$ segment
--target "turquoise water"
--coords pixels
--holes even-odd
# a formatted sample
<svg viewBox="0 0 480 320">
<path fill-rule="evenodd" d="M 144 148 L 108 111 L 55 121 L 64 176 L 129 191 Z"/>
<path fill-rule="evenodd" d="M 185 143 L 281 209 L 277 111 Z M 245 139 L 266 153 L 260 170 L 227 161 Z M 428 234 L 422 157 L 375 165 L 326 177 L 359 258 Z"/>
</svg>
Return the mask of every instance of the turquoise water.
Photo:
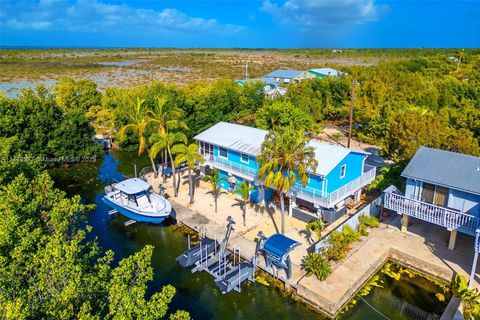
<svg viewBox="0 0 480 320">
<path fill-rule="evenodd" d="M 88 223 L 93 227 L 91 237 L 95 237 L 103 248 L 115 251 L 116 261 L 137 251 L 148 244 L 155 246 L 152 262 L 155 277 L 150 287 L 151 292 L 157 291 L 166 284 L 170 284 L 177 288 L 177 293 L 171 304 L 171 310 L 181 309 L 188 310 L 194 319 L 325 319 L 317 313 L 307 308 L 303 303 L 297 302 L 286 296 L 278 289 L 257 284 L 248 283 L 242 287 L 242 292 L 222 295 L 206 272 L 191 274 L 190 270 L 181 268 L 174 259 L 185 250 L 187 245 L 185 235 L 176 225 L 159 226 L 136 224 L 127 227 L 123 225 L 124 219 L 112 220 L 107 213 L 109 209 L 101 200 L 104 186 L 112 179 L 121 179 L 125 176 L 134 176 L 133 163 L 137 163 L 138 171 L 151 164 L 146 157 L 138 158 L 135 154 L 112 152 L 92 163 L 82 163 L 74 166 L 54 169 L 50 171 L 58 187 L 66 190 L 69 195 L 80 194 L 85 201 L 95 203 L 98 207 L 90 214 Z M 368 303 L 361 301 L 341 319 L 385 319 L 385 315 L 392 319 L 410 319 L 401 314 L 397 309 L 414 310 L 421 308 L 439 314 L 444 306 L 437 301 L 434 295 L 435 289 L 431 283 L 407 280 L 393 281 L 385 279 L 386 286 L 382 289 L 374 289 L 365 299 Z M 369 304 L 380 311 L 375 311 Z"/>
</svg>

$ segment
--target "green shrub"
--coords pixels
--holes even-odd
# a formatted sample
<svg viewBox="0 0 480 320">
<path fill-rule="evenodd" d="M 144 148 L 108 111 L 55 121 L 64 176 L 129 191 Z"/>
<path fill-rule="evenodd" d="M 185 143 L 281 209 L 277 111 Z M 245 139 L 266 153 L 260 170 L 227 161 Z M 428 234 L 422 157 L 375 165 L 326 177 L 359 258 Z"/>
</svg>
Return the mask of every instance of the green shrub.
<svg viewBox="0 0 480 320">
<path fill-rule="evenodd" d="M 376 228 L 379 227 L 379 221 L 377 217 L 367 215 L 363 215 L 359 217 L 360 224 L 362 224 L 372 228 Z"/>
<path fill-rule="evenodd" d="M 331 272 L 330 264 L 326 258 L 322 254 L 318 253 L 312 253 L 307 256 L 304 261 L 304 266 L 307 272 L 307 276 L 315 275 L 318 280 L 322 281 L 326 279 Z"/>
<path fill-rule="evenodd" d="M 349 225 L 344 225 L 342 228 L 341 232 L 347 245 L 348 245 L 358 240 L 361 234 Z"/>
<path fill-rule="evenodd" d="M 360 233 L 361 236 L 368 236 L 369 234 L 368 229 L 366 225 L 362 223 L 360 223 L 357 228 L 359 233 Z"/>
<path fill-rule="evenodd" d="M 322 219 L 318 219 L 310 222 L 306 225 L 306 231 L 316 233 L 319 240 L 321 237 L 321 232 L 323 229 L 323 223 Z"/>
<path fill-rule="evenodd" d="M 339 261 L 343 259 L 350 248 L 350 244 L 358 240 L 361 234 L 350 226 L 346 225 L 342 227 L 341 231 L 333 231 L 330 235 L 328 242 L 329 242 L 329 246 L 325 251 L 327 258 L 335 261 Z"/>
<path fill-rule="evenodd" d="M 464 304 L 464 315 L 465 319 L 480 319 L 480 294 L 477 289 L 471 289 L 468 284 L 468 280 L 463 276 L 457 274 L 454 279 L 452 286 L 452 292 L 457 298 L 461 299 Z"/>
</svg>

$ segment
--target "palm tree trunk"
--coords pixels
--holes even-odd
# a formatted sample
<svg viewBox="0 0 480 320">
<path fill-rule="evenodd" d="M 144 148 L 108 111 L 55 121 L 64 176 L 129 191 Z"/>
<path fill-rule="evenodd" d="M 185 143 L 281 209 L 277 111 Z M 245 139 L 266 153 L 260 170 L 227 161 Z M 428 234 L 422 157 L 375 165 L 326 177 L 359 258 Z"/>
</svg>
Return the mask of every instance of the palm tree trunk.
<svg viewBox="0 0 480 320">
<path fill-rule="evenodd" d="M 176 190 L 176 191 L 178 195 L 180 184 L 181 186 L 181 173 L 179 170 L 177 179 Z"/>
<path fill-rule="evenodd" d="M 194 200 L 193 185 L 191 169 L 189 168 L 188 167 L 189 184 L 190 201 L 190 204 L 193 204 L 194 202 Z"/>
<path fill-rule="evenodd" d="M 149 153 L 149 148 L 147 147 L 145 147 L 145 149 L 147 152 L 149 158 L 151 162 L 154 173 L 154 177 L 155 179 L 158 175 L 158 173 L 156 169 L 154 159 L 149 155 L 150 151 Z"/>
<path fill-rule="evenodd" d="M 174 193 L 174 197 L 177 197 L 178 195 L 178 191 L 176 188 L 176 183 L 175 166 L 172 154 L 171 153 L 170 149 L 167 145 L 168 156 L 169 155 L 171 163 L 172 174 L 173 182 Z"/>
<path fill-rule="evenodd" d="M 217 213 L 217 201 L 218 197 L 216 194 L 214 197 L 215 209 L 215 213 Z"/>
<path fill-rule="evenodd" d="M 163 183 L 167 182 L 166 181 L 166 175 L 165 173 L 167 158 L 168 160 L 167 155 L 167 151 L 166 149 L 164 150 L 163 161 L 162 173 L 163 177 Z"/>
<path fill-rule="evenodd" d="M 244 201 L 243 206 L 243 223 L 245 227 L 246 225 L 246 205 L 247 205 L 246 201 Z"/>
<path fill-rule="evenodd" d="M 284 193 L 282 192 L 280 193 L 280 197 L 281 215 L 281 232 L 284 236 L 285 232 L 285 215 L 284 198 Z"/>
</svg>

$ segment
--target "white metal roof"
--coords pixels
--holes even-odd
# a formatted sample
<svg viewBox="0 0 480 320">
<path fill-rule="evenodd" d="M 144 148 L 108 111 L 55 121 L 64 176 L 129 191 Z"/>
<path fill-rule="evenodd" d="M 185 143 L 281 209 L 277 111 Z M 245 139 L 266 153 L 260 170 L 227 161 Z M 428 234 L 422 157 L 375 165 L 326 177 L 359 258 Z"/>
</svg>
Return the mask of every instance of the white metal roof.
<svg viewBox="0 0 480 320">
<path fill-rule="evenodd" d="M 143 191 L 150 189 L 150 185 L 146 182 L 138 178 L 131 178 L 118 183 L 115 186 L 115 188 L 127 194 L 136 194 Z"/>
<path fill-rule="evenodd" d="M 268 131 L 237 124 L 220 122 L 194 137 L 194 139 L 200 141 L 217 145 L 236 151 L 254 156 L 258 156 L 261 152 L 261 146 Z M 315 151 L 315 157 L 318 162 L 316 174 L 321 176 L 325 176 L 342 160 L 351 152 L 365 153 L 360 151 L 356 151 L 343 147 L 334 145 L 314 140 L 310 140 L 309 145 L 313 147 Z"/>
<path fill-rule="evenodd" d="M 313 147 L 315 151 L 315 158 L 318 163 L 316 170 L 316 174 L 321 176 L 325 176 L 333 170 L 352 150 L 344 147 L 329 144 L 324 142 L 320 142 L 315 140 L 310 140 L 309 145 Z"/>
<path fill-rule="evenodd" d="M 194 137 L 195 140 L 201 141 L 217 145 L 250 155 L 255 156 L 259 155 L 261 151 L 261 146 L 268 132 L 268 131 L 242 125 L 224 122 L 220 122 Z"/>
<path fill-rule="evenodd" d="M 340 76 L 344 73 L 343 72 L 330 68 L 318 68 L 316 69 L 311 69 L 307 70 L 315 73 L 319 73 L 328 76 Z"/>
</svg>

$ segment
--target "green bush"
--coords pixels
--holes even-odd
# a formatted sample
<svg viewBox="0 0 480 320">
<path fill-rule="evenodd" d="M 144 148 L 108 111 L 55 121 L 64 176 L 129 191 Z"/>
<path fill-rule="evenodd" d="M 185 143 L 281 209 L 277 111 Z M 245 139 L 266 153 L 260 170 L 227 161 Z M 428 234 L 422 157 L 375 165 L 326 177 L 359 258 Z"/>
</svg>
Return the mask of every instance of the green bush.
<svg viewBox="0 0 480 320">
<path fill-rule="evenodd" d="M 373 216 L 363 215 L 359 217 L 360 224 L 366 225 L 368 227 L 373 228 L 377 228 L 379 225 L 379 219 Z"/>
<path fill-rule="evenodd" d="M 369 234 L 368 229 L 366 225 L 362 223 L 360 223 L 357 228 L 357 229 L 361 236 L 368 236 Z"/>
<path fill-rule="evenodd" d="M 316 233 L 319 240 L 321 237 L 321 232 L 323 229 L 323 223 L 322 219 L 318 219 L 310 222 L 306 225 L 306 231 Z"/>
<path fill-rule="evenodd" d="M 307 256 L 304 261 L 304 266 L 307 272 L 307 276 L 315 275 L 318 280 L 322 281 L 326 279 L 331 272 L 330 264 L 326 258 L 322 254 L 318 253 L 312 253 Z"/>
<path fill-rule="evenodd" d="M 360 236 L 360 233 L 358 232 L 353 228 L 349 225 L 345 225 L 344 227 L 343 225 L 341 232 L 344 238 L 344 240 L 347 244 L 348 245 L 358 240 Z"/>
<path fill-rule="evenodd" d="M 327 258 L 335 261 L 339 261 L 343 259 L 350 248 L 350 244 L 358 240 L 360 236 L 359 232 L 354 230 L 350 225 L 346 225 L 342 227 L 341 231 L 333 231 L 330 235 L 328 242 L 329 242 L 329 246 L 325 251 Z"/>
</svg>

